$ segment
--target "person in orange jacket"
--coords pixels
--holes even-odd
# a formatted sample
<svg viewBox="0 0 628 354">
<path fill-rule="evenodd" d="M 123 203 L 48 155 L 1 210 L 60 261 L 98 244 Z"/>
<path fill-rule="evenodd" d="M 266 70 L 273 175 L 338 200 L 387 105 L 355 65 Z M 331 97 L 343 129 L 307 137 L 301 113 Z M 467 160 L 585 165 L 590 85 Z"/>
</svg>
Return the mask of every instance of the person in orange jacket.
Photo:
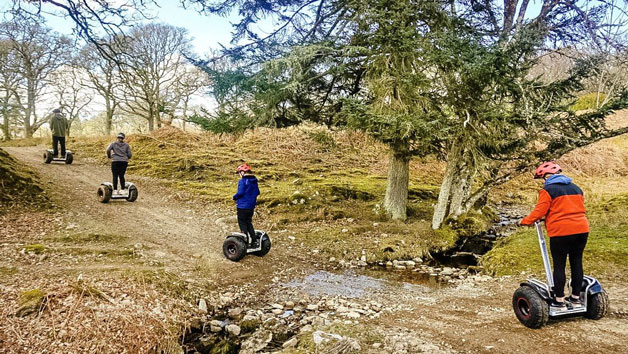
<svg viewBox="0 0 628 354">
<path fill-rule="evenodd" d="M 581 290 L 583 277 L 582 256 L 587 242 L 589 231 L 589 224 L 585 214 L 583 191 L 567 177 L 561 174 L 562 170 L 560 166 L 554 162 L 543 162 L 535 171 L 534 179 L 545 179 L 544 187 L 540 190 L 537 204 L 533 211 L 520 221 L 520 225 L 531 225 L 545 217 L 545 223 L 550 242 L 550 249 L 554 267 L 553 271 L 555 299 L 550 304 L 553 308 L 564 309 L 568 306 L 574 308 L 583 306 L 579 296 Z M 570 262 L 572 285 L 572 294 L 565 300 L 564 288 L 566 281 L 565 271 L 567 256 Z"/>
</svg>

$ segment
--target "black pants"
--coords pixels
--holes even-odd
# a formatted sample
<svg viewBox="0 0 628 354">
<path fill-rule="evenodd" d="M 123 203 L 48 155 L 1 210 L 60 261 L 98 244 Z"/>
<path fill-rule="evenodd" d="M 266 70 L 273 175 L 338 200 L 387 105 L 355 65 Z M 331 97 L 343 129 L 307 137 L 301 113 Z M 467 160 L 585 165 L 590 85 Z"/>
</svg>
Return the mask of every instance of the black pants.
<svg viewBox="0 0 628 354">
<path fill-rule="evenodd" d="M 254 209 L 245 209 L 237 208 L 237 217 L 239 226 L 242 233 L 249 235 L 250 238 L 253 242 L 257 239 L 254 228 L 252 222 L 252 218 L 254 213 Z"/>
<path fill-rule="evenodd" d="M 117 185 L 118 179 L 120 180 L 121 188 L 122 189 L 126 188 L 125 187 L 125 174 L 128 164 L 128 162 L 124 161 L 113 161 L 111 167 L 112 172 L 113 176 L 113 186 L 114 190 L 117 190 Z"/>
<path fill-rule="evenodd" d="M 65 141 L 65 137 L 63 137 L 53 136 L 53 156 L 57 158 L 59 153 L 58 148 L 59 143 L 61 147 L 61 153 L 62 157 L 65 157 L 66 151 Z"/>
<path fill-rule="evenodd" d="M 572 294 L 579 296 L 582 287 L 583 275 L 582 258 L 584 249 L 586 245 L 588 237 L 588 233 L 584 233 L 565 236 L 550 237 L 550 250 L 552 255 L 553 263 L 554 292 L 556 297 L 563 297 L 566 280 L 565 271 L 567 256 L 569 256 L 570 267 L 571 271 L 571 278 Z"/>
</svg>

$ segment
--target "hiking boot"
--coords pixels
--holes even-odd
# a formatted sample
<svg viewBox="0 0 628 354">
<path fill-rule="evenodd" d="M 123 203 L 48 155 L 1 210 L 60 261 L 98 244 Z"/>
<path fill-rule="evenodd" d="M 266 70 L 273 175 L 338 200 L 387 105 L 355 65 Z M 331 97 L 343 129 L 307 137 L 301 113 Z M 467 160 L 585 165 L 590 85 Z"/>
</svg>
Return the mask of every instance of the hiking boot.
<svg viewBox="0 0 628 354">
<path fill-rule="evenodd" d="M 584 305 L 581 298 L 575 298 L 571 296 L 569 296 L 566 300 L 567 304 L 572 308 L 582 308 Z"/>
<path fill-rule="evenodd" d="M 552 299 L 550 303 L 550 308 L 551 310 L 562 311 L 566 311 L 567 309 L 566 303 L 564 302 L 559 302 L 554 299 Z"/>
<path fill-rule="evenodd" d="M 254 248 L 258 248 L 259 246 L 259 240 L 257 239 L 253 239 L 251 242 L 251 246 L 249 247 Z"/>
</svg>

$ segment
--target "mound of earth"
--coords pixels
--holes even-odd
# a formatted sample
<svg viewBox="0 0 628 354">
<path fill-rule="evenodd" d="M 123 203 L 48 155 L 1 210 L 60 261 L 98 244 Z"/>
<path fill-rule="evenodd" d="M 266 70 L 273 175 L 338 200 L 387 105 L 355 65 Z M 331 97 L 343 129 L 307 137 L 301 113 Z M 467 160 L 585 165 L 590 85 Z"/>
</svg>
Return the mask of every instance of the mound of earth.
<svg viewBox="0 0 628 354">
<path fill-rule="evenodd" d="M 21 206 L 19 207 L 29 206 L 40 207 L 45 205 L 49 201 L 43 190 L 39 185 L 39 179 L 36 173 L 12 157 L 4 150 L 0 148 L 0 214 L 12 207 Z"/>
</svg>

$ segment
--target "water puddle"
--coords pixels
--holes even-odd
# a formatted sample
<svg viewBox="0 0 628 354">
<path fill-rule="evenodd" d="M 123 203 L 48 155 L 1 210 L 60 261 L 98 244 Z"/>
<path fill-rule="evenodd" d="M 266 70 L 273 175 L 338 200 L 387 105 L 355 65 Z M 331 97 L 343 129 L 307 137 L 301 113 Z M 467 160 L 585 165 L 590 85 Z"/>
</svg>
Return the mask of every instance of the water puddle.
<svg viewBox="0 0 628 354">
<path fill-rule="evenodd" d="M 348 298 L 359 298 L 398 289 L 411 290 L 415 290 L 420 292 L 424 292 L 447 285 L 438 282 L 435 277 L 425 273 L 406 271 L 400 272 L 374 269 L 347 270 L 342 273 L 336 273 L 325 271 L 319 271 L 307 276 L 301 280 L 294 280 L 290 282 L 282 284 L 284 287 L 293 288 L 297 288 L 308 294 L 318 296 L 322 295 L 329 296 L 340 296 Z"/>
</svg>

